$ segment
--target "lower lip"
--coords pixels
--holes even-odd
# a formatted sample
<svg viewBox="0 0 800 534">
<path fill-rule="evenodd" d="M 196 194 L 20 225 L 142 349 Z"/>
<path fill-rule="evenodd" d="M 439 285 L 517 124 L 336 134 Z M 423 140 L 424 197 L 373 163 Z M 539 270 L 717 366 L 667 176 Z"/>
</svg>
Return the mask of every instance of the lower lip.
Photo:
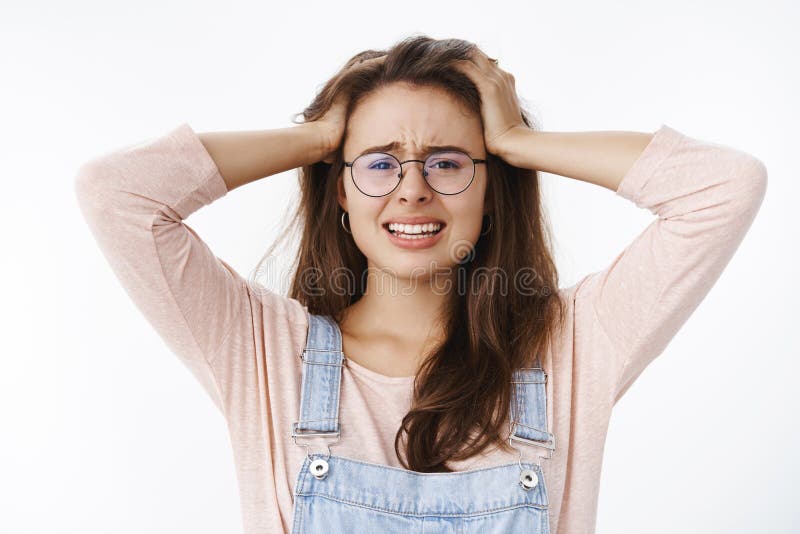
<svg viewBox="0 0 800 534">
<path fill-rule="evenodd" d="M 391 242 L 399 247 L 407 249 L 421 249 L 428 248 L 434 245 L 440 238 L 445 229 L 443 226 L 437 233 L 429 237 L 409 239 L 399 237 L 395 235 L 386 228 L 384 228 L 388 235 Z"/>
</svg>

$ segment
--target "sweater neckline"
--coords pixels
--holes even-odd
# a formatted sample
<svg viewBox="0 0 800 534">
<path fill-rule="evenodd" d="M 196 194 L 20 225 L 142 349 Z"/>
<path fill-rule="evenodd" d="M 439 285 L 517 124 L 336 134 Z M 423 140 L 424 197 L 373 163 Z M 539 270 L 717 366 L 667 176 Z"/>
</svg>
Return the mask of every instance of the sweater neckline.
<svg viewBox="0 0 800 534">
<path fill-rule="evenodd" d="M 354 373 L 370 380 L 387 384 L 397 384 L 412 385 L 416 375 L 404 376 L 388 376 L 367 368 L 346 357 L 345 354 L 346 362 L 346 366 Z"/>
</svg>

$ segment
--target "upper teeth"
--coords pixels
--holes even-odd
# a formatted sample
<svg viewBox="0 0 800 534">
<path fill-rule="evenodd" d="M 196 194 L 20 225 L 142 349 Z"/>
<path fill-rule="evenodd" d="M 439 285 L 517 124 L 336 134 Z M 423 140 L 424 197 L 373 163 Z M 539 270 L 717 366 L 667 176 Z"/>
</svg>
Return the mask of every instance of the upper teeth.
<svg viewBox="0 0 800 534">
<path fill-rule="evenodd" d="M 391 223 L 388 226 L 390 230 L 400 233 L 411 234 L 416 234 L 433 232 L 438 231 L 442 226 L 438 223 L 413 224 Z"/>
</svg>

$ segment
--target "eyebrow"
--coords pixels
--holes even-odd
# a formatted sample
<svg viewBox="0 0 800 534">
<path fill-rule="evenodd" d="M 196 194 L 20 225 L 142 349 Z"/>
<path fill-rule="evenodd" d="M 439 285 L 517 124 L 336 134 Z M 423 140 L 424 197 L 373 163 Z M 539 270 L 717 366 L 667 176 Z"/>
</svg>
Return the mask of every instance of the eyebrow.
<svg viewBox="0 0 800 534">
<path fill-rule="evenodd" d="M 439 151 L 450 151 L 457 150 L 469 154 L 468 150 L 462 147 L 454 145 L 423 145 L 423 154 L 428 154 Z M 387 144 L 370 147 L 360 152 L 357 156 L 372 152 L 382 152 L 393 151 L 401 147 L 401 143 L 397 141 L 394 141 Z"/>
</svg>

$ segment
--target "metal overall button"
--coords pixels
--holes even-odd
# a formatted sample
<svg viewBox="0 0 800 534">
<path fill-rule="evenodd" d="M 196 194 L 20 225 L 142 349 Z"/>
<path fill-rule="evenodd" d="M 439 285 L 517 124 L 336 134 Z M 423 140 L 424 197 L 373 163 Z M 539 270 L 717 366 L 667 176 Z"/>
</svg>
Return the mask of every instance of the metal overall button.
<svg viewBox="0 0 800 534">
<path fill-rule="evenodd" d="M 329 470 L 329 466 L 327 461 L 321 458 L 315 460 L 310 463 L 309 470 L 317 479 L 321 480 L 326 477 Z"/>
<path fill-rule="evenodd" d="M 525 469 L 521 471 L 520 478 L 520 484 L 526 491 L 531 489 L 537 486 L 538 482 L 538 477 L 535 471 L 529 469 Z"/>
</svg>

